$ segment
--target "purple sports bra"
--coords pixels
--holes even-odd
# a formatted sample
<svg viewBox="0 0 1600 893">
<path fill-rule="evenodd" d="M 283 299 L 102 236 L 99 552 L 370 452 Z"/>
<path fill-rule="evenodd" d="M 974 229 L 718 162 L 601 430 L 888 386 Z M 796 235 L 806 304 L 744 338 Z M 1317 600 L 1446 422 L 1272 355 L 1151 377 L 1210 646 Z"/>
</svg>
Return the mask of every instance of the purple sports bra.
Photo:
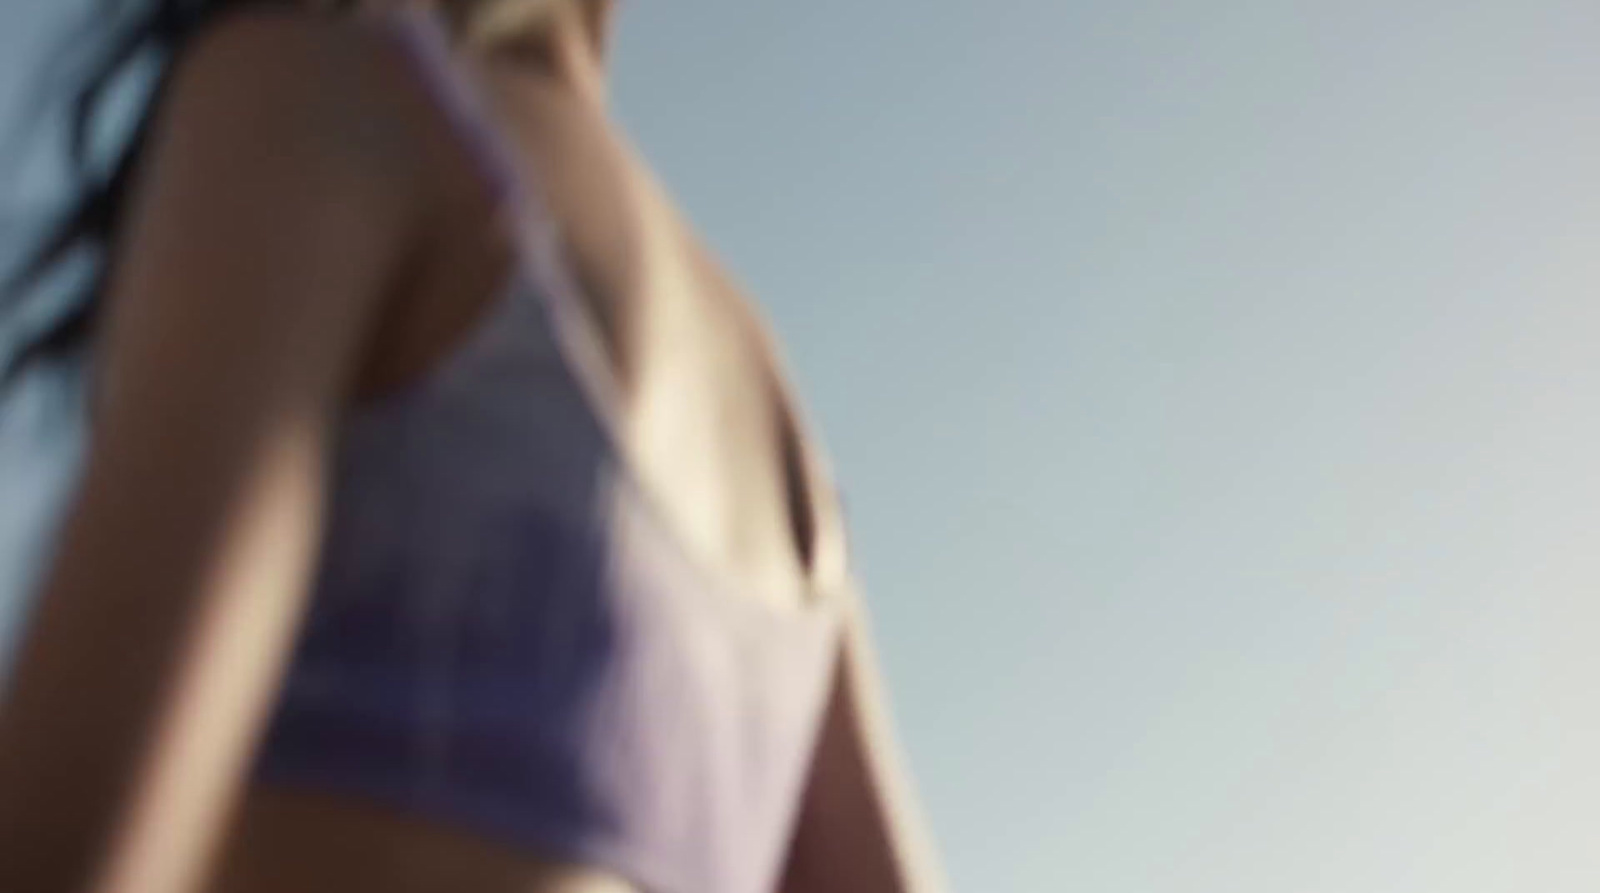
<svg viewBox="0 0 1600 893">
<path fill-rule="evenodd" d="M 361 798 L 539 854 L 613 870 L 649 893 L 769 893 L 778 881 L 835 664 L 842 613 L 836 599 L 820 593 L 802 610 L 782 610 L 741 595 L 684 549 L 620 456 L 584 317 L 562 267 L 552 224 L 532 193 L 511 172 L 465 78 L 453 67 L 442 23 L 426 14 L 406 13 L 396 27 L 429 86 L 504 186 L 526 234 L 523 261 L 468 341 L 418 384 L 356 412 L 342 432 L 316 593 L 256 771 L 261 782 Z"/>
</svg>

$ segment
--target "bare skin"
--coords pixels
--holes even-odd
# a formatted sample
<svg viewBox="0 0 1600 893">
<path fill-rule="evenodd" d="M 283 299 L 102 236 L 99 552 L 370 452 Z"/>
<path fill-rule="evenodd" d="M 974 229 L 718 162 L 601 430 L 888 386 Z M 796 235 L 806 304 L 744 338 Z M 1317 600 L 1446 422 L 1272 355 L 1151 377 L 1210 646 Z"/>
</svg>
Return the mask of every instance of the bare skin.
<svg viewBox="0 0 1600 893">
<path fill-rule="evenodd" d="M 634 888 L 606 872 L 494 846 L 439 825 L 332 798 L 248 786 L 245 773 L 305 604 L 321 523 L 329 447 L 348 408 L 426 373 L 484 313 L 512 262 L 512 239 L 459 141 L 394 50 L 373 29 L 284 13 L 250 13 L 216 26 L 183 59 L 114 265 L 100 402 L 88 469 L 0 719 L 0 857 L 11 889 L 52 893 L 263 893 L 290 890 L 306 893 L 623 893 Z M 463 50 L 463 60 L 530 178 L 545 188 L 622 389 L 623 447 L 689 547 L 756 596 L 794 607 L 813 589 L 842 591 L 853 614 L 782 887 L 788 893 L 930 893 L 940 888 L 895 761 L 864 625 L 844 576 L 838 519 L 816 459 L 785 460 L 796 437 L 769 338 L 744 300 L 689 233 L 605 115 L 602 55 L 610 5 L 592 2 L 526 34 Z"/>
</svg>

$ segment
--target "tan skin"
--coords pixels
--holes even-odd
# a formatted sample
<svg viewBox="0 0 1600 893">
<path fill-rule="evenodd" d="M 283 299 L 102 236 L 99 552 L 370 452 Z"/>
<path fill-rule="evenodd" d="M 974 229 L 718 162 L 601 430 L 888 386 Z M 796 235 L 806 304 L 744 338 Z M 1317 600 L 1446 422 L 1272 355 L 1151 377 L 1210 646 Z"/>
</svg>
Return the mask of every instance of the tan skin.
<svg viewBox="0 0 1600 893">
<path fill-rule="evenodd" d="M 441 825 L 330 797 L 251 786 L 245 774 L 308 597 L 334 436 L 350 408 L 425 374 L 484 312 L 511 264 L 512 237 L 458 139 L 388 40 L 366 24 L 258 11 L 215 25 L 182 59 L 115 255 L 90 461 L 0 716 L 0 860 L 9 890 L 49 893 L 268 893 L 620 893 L 634 888 L 604 871 L 497 846 Z M 845 577 L 836 511 L 815 458 L 799 460 L 811 532 L 797 540 L 784 444 L 794 438 L 770 340 L 744 300 L 688 232 L 605 113 L 603 58 L 611 4 L 594 1 L 459 53 L 530 179 L 544 187 L 620 383 L 623 447 L 690 549 L 781 609 L 798 605 L 810 589 L 842 591 L 851 617 L 782 885 L 786 893 L 928 893 L 942 889 L 894 757 L 864 619 Z M 449 3 L 446 11 L 468 24 L 484 5 Z"/>
</svg>

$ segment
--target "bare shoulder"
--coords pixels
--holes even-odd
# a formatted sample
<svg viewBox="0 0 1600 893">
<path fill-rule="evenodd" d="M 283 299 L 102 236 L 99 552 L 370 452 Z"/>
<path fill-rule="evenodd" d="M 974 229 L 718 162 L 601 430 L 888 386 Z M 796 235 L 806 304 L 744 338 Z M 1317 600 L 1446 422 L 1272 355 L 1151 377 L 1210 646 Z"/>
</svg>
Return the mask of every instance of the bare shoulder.
<svg viewBox="0 0 1600 893">
<path fill-rule="evenodd" d="M 343 164 L 347 171 L 395 180 L 414 177 L 423 163 L 428 104 L 410 62 L 392 32 L 363 21 L 262 6 L 228 13 L 205 26 L 174 62 L 163 101 L 163 128 L 180 143 L 197 136 L 210 146 L 223 141 L 255 155 L 273 154 L 280 163 Z"/>
<path fill-rule="evenodd" d="M 364 334 L 386 310 L 397 271 L 429 248 L 438 183 L 420 115 L 428 100 L 396 38 L 377 27 L 286 10 L 250 9 L 227 14 L 208 24 L 186 45 L 167 75 L 117 245 L 108 297 L 107 380 L 171 379 L 216 366 L 219 358 L 153 349 L 153 344 L 266 345 L 271 332 L 294 352 L 234 351 L 227 360 L 257 367 L 239 375 L 264 387 L 282 357 L 323 356 L 315 386 L 324 397 L 344 389 L 343 370 L 363 348 Z"/>
</svg>

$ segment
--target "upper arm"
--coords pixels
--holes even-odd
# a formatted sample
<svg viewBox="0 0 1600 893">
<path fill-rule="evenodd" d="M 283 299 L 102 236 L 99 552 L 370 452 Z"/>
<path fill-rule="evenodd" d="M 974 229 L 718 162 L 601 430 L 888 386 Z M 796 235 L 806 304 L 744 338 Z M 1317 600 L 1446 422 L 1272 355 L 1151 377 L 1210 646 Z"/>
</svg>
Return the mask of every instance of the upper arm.
<svg viewBox="0 0 1600 893">
<path fill-rule="evenodd" d="M 427 207 L 420 161 L 404 113 L 390 98 L 405 86 L 372 43 L 302 16 L 254 13 L 233 17 L 206 33 L 177 65 L 112 263 L 98 373 L 101 387 L 80 510 L 82 521 L 129 541 L 130 512 L 144 517 L 149 548 L 163 566 L 203 571 L 198 563 L 222 561 L 261 534 L 251 523 L 285 532 L 271 549 L 309 548 L 289 531 L 315 531 L 323 458 L 396 272 L 421 240 Z M 160 492 L 161 513 L 152 512 L 151 490 Z M 120 547 L 107 542 L 93 547 L 96 553 Z"/>
<path fill-rule="evenodd" d="M 0 862 L 28 889 L 79 889 L 88 865 L 103 864 L 109 888 L 181 890 L 193 880 L 252 745 L 299 613 L 316 546 L 327 448 L 388 283 L 423 231 L 425 182 L 396 97 L 403 69 L 358 35 L 291 15 L 237 15 L 206 32 L 177 65 L 112 260 L 106 324 L 97 356 L 101 384 L 86 472 L 0 714 Z"/>
</svg>

